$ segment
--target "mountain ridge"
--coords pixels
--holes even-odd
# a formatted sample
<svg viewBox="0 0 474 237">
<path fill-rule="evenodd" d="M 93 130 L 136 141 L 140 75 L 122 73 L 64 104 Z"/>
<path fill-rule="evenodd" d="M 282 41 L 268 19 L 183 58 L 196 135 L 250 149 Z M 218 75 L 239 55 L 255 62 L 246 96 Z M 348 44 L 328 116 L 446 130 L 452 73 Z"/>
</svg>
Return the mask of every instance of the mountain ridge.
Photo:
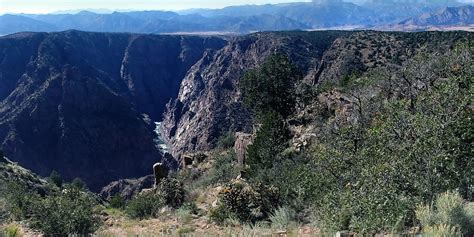
<svg viewBox="0 0 474 237">
<path fill-rule="evenodd" d="M 375 1 L 362 4 L 356 4 L 348 2 L 328 3 L 297 3 L 233 6 L 220 9 L 198 9 L 174 12 L 168 11 L 136 11 L 126 12 L 96 13 L 88 11 L 82 11 L 75 14 L 50 14 L 40 15 L 28 14 L 0 16 L 0 34 L 6 34 L 24 31 L 60 31 L 72 29 L 88 31 L 109 32 L 158 33 L 156 34 L 186 32 L 190 33 L 215 32 L 241 34 L 260 31 L 305 30 L 335 28 L 348 27 L 366 29 L 392 29 L 388 25 L 412 20 L 422 15 L 432 15 L 446 7 L 465 7 L 470 5 L 458 3 L 423 3 L 413 2 L 402 4 L 396 2 L 381 2 Z M 458 25 L 463 22 L 457 22 L 455 18 L 451 18 L 450 25 Z M 419 23 L 418 27 L 429 27 L 421 21 L 413 21 Z M 472 13 L 468 12 L 468 17 L 472 18 Z"/>
<path fill-rule="evenodd" d="M 465 25 L 474 24 L 474 6 L 463 6 L 461 7 L 447 7 L 440 10 L 434 13 L 424 14 L 418 17 L 407 19 L 399 24 L 426 25 L 432 25 L 436 26 L 441 25 Z"/>
</svg>

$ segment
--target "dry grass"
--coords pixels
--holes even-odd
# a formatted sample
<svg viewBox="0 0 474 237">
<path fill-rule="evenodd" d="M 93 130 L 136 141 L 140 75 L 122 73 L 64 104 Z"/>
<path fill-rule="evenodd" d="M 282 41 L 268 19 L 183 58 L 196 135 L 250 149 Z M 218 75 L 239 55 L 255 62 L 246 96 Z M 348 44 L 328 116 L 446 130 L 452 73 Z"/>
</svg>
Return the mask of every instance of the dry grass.
<svg viewBox="0 0 474 237">
<path fill-rule="evenodd" d="M 236 223 L 230 226 L 224 227 L 211 223 L 206 216 L 185 215 L 185 218 L 182 217 L 183 213 L 168 213 L 159 218 L 138 221 L 118 216 L 109 216 L 104 226 L 96 235 L 100 237 L 117 236 L 230 236 L 234 237 L 261 236 L 316 236 L 319 232 L 315 227 L 291 225 L 286 229 L 272 228 L 271 224 L 262 222 L 254 225 L 243 225 Z"/>
</svg>

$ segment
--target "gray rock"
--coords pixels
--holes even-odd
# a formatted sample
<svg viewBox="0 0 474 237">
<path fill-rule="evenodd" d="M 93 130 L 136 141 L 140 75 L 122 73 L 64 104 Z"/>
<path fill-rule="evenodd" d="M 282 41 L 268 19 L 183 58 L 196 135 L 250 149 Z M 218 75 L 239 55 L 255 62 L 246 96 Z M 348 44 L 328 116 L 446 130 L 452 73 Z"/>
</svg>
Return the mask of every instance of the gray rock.
<svg viewBox="0 0 474 237">
<path fill-rule="evenodd" d="M 185 168 L 194 165 L 196 165 L 204 161 L 207 157 L 207 155 L 199 152 L 200 153 L 190 153 L 186 154 L 181 157 L 181 167 Z"/>
<path fill-rule="evenodd" d="M 243 133 L 238 131 L 235 135 L 235 139 L 234 150 L 237 156 L 238 164 L 242 166 L 246 165 L 245 164 L 245 160 L 247 155 L 247 148 L 252 142 L 252 134 Z"/>
<path fill-rule="evenodd" d="M 155 180 L 155 186 L 160 183 L 160 181 L 168 176 L 169 170 L 167 166 L 162 163 L 157 163 L 153 165 L 154 176 Z"/>
<path fill-rule="evenodd" d="M 135 195 L 139 193 L 143 190 L 148 188 L 152 188 L 154 183 L 155 179 L 153 175 L 149 175 L 138 179 L 125 179 L 112 182 L 101 190 L 100 195 L 104 200 L 110 200 L 114 196 L 118 194 L 125 200 L 129 200 Z"/>
<path fill-rule="evenodd" d="M 335 237 L 355 237 L 356 235 L 355 233 L 348 231 L 340 231 L 336 232 L 336 233 Z"/>
</svg>

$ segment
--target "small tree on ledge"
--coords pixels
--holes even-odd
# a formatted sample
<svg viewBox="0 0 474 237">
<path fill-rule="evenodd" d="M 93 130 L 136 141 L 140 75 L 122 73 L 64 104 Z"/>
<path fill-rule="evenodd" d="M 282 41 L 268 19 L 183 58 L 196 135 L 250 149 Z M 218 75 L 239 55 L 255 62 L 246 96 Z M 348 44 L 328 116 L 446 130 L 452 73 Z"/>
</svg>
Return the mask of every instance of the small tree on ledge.
<svg viewBox="0 0 474 237">
<path fill-rule="evenodd" d="M 57 171 L 53 170 L 48 178 L 49 181 L 53 184 L 60 188 L 61 188 L 63 184 L 63 180 L 59 173 Z"/>
<path fill-rule="evenodd" d="M 6 162 L 7 161 L 2 150 L 0 148 L 0 162 Z"/>
</svg>

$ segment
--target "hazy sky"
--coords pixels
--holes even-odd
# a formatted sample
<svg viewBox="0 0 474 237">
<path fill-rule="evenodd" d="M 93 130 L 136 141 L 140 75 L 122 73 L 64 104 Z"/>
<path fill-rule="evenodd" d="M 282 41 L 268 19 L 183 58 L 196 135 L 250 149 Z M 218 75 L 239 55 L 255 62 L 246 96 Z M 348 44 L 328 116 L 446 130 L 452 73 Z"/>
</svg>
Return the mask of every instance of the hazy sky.
<svg viewBox="0 0 474 237">
<path fill-rule="evenodd" d="M 0 0 L 0 13 L 10 12 L 19 13 L 46 13 L 60 10 L 83 9 L 110 9 L 114 10 L 119 9 L 140 9 L 153 10 L 160 9 L 173 10 L 193 8 L 219 8 L 232 5 L 257 4 L 293 2 L 304 2 L 310 0 Z"/>
<path fill-rule="evenodd" d="M 250 4 L 260 4 L 273 3 L 271 4 L 290 2 L 309 2 L 312 0 L 0 0 L 0 14 L 7 13 L 46 13 L 64 10 L 91 9 L 127 10 L 176 10 L 194 8 L 221 8 L 227 6 Z M 474 0 L 459 0 L 457 1 L 468 3 L 473 3 Z M 361 2 L 368 1 L 366 0 L 345 0 L 343 1 Z"/>
</svg>

